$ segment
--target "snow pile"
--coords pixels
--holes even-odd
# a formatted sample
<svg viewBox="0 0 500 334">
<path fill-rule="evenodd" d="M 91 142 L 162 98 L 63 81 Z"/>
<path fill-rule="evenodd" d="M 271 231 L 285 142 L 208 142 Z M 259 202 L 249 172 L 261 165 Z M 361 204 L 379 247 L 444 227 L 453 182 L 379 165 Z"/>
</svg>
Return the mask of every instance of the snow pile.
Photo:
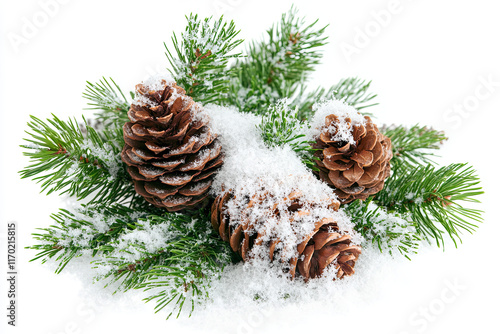
<svg viewBox="0 0 500 334">
<path fill-rule="evenodd" d="M 209 291 L 211 305 L 206 306 L 208 311 L 215 311 L 211 308 L 219 306 L 227 308 L 249 306 L 254 303 L 269 307 L 283 306 L 287 304 L 312 302 L 317 301 L 327 304 L 335 304 L 341 294 L 350 293 L 349 289 L 366 289 L 369 285 L 371 276 L 379 270 L 389 258 L 388 254 L 382 255 L 377 248 L 367 247 L 363 252 L 356 264 L 356 273 L 341 280 L 333 281 L 336 276 L 335 268 L 332 266 L 326 269 L 321 277 L 310 280 L 306 282 L 299 277 L 291 280 L 283 276 L 281 270 L 278 266 L 271 266 L 264 261 L 254 261 L 250 263 L 241 263 L 227 267 L 219 279 L 212 282 Z"/>
<path fill-rule="evenodd" d="M 326 100 L 316 103 L 313 107 L 314 115 L 311 121 L 311 130 L 309 134 L 309 139 L 314 140 L 324 131 L 332 135 L 331 139 L 335 141 L 347 142 L 353 144 L 354 144 L 354 140 L 352 136 L 352 125 L 363 125 L 367 122 L 363 115 L 358 112 L 355 108 L 339 100 L 331 99 L 333 100 Z M 338 122 L 332 123 L 329 127 L 325 129 L 325 118 L 330 115 L 334 115 L 338 117 Z"/>
</svg>

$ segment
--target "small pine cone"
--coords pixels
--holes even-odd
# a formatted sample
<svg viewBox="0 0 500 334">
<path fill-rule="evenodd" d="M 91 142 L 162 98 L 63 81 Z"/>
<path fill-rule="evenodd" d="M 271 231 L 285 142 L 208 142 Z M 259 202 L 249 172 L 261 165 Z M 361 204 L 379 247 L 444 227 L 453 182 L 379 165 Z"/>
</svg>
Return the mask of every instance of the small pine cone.
<svg viewBox="0 0 500 334">
<path fill-rule="evenodd" d="M 325 117 L 325 126 L 318 138 L 314 147 L 321 150 L 315 154 L 319 158 L 316 162 L 320 179 L 324 181 L 335 188 L 335 192 L 342 203 L 348 203 L 358 199 L 364 200 L 368 197 L 382 190 L 386 179 L 390 174 L 390 160 L 392 156 L 391 140 L 380 132 L 369 116 L 365 116 L 365 124 L 351 124 L 351 118 L 341 119 L 333 114 Z M 352 138 L 351 142 L 336 139 L 337 131 L 347 128 Z"/>
<path fill-rule="evenodd" d="M 208 119 L 201 114 L 201 106 L 193 101 L 191 97 L 187 96 L 182 88 L 173 83 L 162 80 L 152 85 L 140 84 L 136 86 L 136 98 L 128 113 L 130 121 L 124 125 L 124 136 L 125 144 L 121 155 L 122 159 L 128 166 L 128 171 L 132 178 L 137 192 L 155 206 L 165 208 L 169 211 L 176 211 L 188 208 L 192 208 L 205 202 L 212 182 L 212 176 L 222 164 L 221 146 L 207 125 Z"/>
<path fill-rule="evenodd" d="M 351 236 L 340 230 L 336 221 L 332 218 L 326 218 L 318 219 L 314 225 L 314 230 L 309 235 L 299 238 L 301 242 L 296 244 L 293 256 L 288 258 L 283 255 L 284 251 L 282 244 L 289 244 L 274 234 L 269 235 L 268 231 L 273 229 L 268 226 L 262 228 L 261 222 L 271 219 L 257 218 L 252 214 L 247 214 L 252 208 L 264 204 L 269 206 L 267 212 L 275 218 L 280 217 L 276 221 L 301 224 L 306 215 L 311 215 L 310 209 L 314 204 L 303 202 L 300 192 L 294 191 L 285 199 L 287 203 L 287 212 L 278 212 L 276 203 L 272 205 L 273 199 L 255 195 L 244 199 L 244 208 L 238 218 L 231 217 L 228 208 L 228 203 L 235 198 L 232 192 L 228 191 L 217 197 L 211 208 L 211 223 L 223 240 L 229 242 L 232 250 L 239 253 L 245 262 L 255 256 L 252 250 L 261 246 L 261 253 L 271 261 L 278 259 L 283 265 L 284 271 L 289 273 L 292 279 L 296 276 L 296 272 L 306 280 L 321 276 L 326 268 L 333 265 L 337 270 L 336 278 L 340 278 L 354 274 L 354 265 L 361 252 L 361 247 L 351 244 Z M 332 200 L 328 207 L 336 211 L 340 204 L 337 200 Z"/>
</svg>

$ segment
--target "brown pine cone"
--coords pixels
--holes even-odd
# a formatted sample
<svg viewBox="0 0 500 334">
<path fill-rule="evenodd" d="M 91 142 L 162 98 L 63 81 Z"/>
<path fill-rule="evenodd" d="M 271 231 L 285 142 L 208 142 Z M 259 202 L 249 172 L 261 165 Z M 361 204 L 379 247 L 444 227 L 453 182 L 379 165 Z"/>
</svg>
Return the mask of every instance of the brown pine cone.
<svg viewBox="0 0 500 334">
<path fill-rule="evenodd" d="M 369 117 L 365 116 L 365 124 L 351 124 L 351 118 L 340 119 L 334 114 L 325 117 L 325 126 L 316 141 L 315 148 L 322 149 L 315 154 L 320 160 L 316 161 L 320 178 L 327 183 L 335 188 L 335 192 L 342 203 L 348 203 L 357 199 L 364 199 L 382 190 L 386 179 L 390 174 L 390 160 L 393 156 L 390 139 L 381 133 Z M 335 139 L 338 130 L 347 128 L 352 136 L 352 142 Z M 342 120 L 343 124 L 339 125 Z"/>
<path fill-rule="evenodd" d="M 254 207 L 266 202 L 269 206 L 266 213 L 283 218 L 285 212 L 277 212 L 277 203 L 272 205 L 272 198 L 263 198 L 256 195 L 246 198 L 244 207 L 239 218 L 231 217 L 228 210 L 228 204 L 235 196 L 229 191 L 217 197 L 212 206 L 211 217 L 211 222 L 215 230 L 218 231 L 223 240 L 229 242 L 233 251 L 238 252 L 245 262 L 256 255 L 251 250 L 262 246 L 270 261 L 277 260 L 284 263 L 284 270 L 290 273 L 291 279 L 295 277 L 297 268 L 300 275 L 306 280 L 321 276 L 327 267 L 334 266 L 337 270 L 337 278 L 342 278 L 353 274 L 355 263 L 361 252 L 361 247 L 351 244 L 351 236 L 340 230 L 338 225 L 333 218 L 318 219 L 311 234 L 300 238 L 301 242 L 295 246 L 294 256 L 287 258 L 283 255 L 284 250 L 279 237 L 273 234 L 269 235 L 269 226 L 263 227 L 261 222 L 270 220 L 263 217 L 255 218 L 255 215 L 246 214 Z M 276 220 L 282 222 L 295 222 L 299 225 L 306 215 L 310 215 L 311 202 L 307 206 L 301 198 L 301 192 L 294 191 L 285 199 L 288 204 L 286 218 Z M 333 199 L 329 205 L 330 209 L 338 210 L 340 203 Z"/>
<path fill-rule="evenodd" d="M 212 176 L 222 164 L 221 147 L 216 138 L 207 125 L 208 119 L 201 114 L 201 106 L 193 101 L 191 97 L 185 95 L 185 91 L 174 83 L 167 83 L 164 79 L 151 86 L 140 84 L 136 86 L 136 98 L 128 113 L 130 121 L 124 125 L 124 136 L 125 144 L 121 155 L 122 159 L 128 166 L 128 171 L 133 180 L 137 193 L 156 206 L 165 208 L 169 211 L 176 211 L 197 206 L 207 198 L 212 181 Z"/>
</svg>

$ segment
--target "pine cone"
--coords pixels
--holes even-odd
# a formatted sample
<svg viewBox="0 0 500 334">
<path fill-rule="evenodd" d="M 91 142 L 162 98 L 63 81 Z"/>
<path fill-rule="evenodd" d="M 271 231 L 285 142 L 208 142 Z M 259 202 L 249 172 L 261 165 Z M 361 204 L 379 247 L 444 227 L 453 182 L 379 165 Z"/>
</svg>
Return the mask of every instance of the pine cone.
<svg viewBox="0 0 500 334">
<path fill-rule="evenodd" d="M 299 240 L 303 240 L 295 246 L 294 256 L 287 258 L 283 256 L 284 250 L 280 238 L 273 234 L 269 235 L 270 227 L 258 228 L 263 218 L 251 219 L 255 214 L 245 214 L 255 206 L 265 203 L 270 206 L 267 211 L 272 215 L 283 217 L 284 213 L 276 210 L 277 204 L 272 205 L 272 198 L 264 198 L 255 195 L 244 200 L 246 204 L 239 218 L 231 217 L 228 210 L 228 204 L 235 196 L 229 191 L 217 197 L 211 208 L 211 222 L 214 228 L 220 235 L 223 240 L 229 242 L 233 251 L 238 252 L 245 262 L 255 256 L 251 251 L 256 247 L 264 247 L 264 252 L 271 262 L 276 259 L 281 262 L 286 261 L 284 268 L 290 274 L 291 278 L 295 277 L 297 267 L 299 273 L 305 280 L 321 276 L 326 268 L 330 266 L 337 268 L 337 278 L 352 275 L 354 271 L 354 265 L 361 252 L 361 247 L 351 244 L 351 236 L 341 230 L 333 218 L 323 218 L 316 221 L 313 232 Z M 304 216 L 312 214 L 305 206 L 310 208 L 312 204 L 307 205 L 302 201 L 300 192 L 295 191 L 286 198 L 288 215 L 285 219 L 277 220 L 281 222 L 294 220 L 300 224 Z M 330 209 L 338 210 L 340 203 L 333 199 L 329 206 Z"/>
<path fill-rule="evenodd" d="M 391 140 L 382 134 L 368 116 L 365 116 L 365 124 L 352 125 L 350 118 L 341 119 L 333 114 L 325 118 L 325 127 L 317 139 L 315 148 L 322 149 L 316 155 L 320 160 L 316 162 L 319 169 L 318 173 L 321 179 L 335 188 L 335 192 L 342 203 L 348 203 L 357 199 L 364 199 L 382 190 L 386 179 L 390 174 L 390 160 L 392 156 Z M 352 142 L 336 139 L 337 131 L 345 130 L 347 128 L 352 136 Z"/>
<path fill-rule="evenodd" d="M 201 114 L 201 106 L 193 101 L 191 97 L 185 95 L 185 91 L 174 83 L 167 83 L 164 79 L 152 85 L 140 84 L 136 86 L 136 98 L 128 113 L 130 121 L 124 125 L 124 136 L 125 144 L 121 155 L 122 159 L 128 166 L 128 171 L 133 180 L 137 193 L 156 206 L 165 208 L 169 211 L 176 211 L 196 206 L 203 202 L 208 195 L 208 191 L 212 181 L 212 176 L 222 164 L 221 147 L 216 138 L 207 125 L 208 119 Z"/>
</svg>

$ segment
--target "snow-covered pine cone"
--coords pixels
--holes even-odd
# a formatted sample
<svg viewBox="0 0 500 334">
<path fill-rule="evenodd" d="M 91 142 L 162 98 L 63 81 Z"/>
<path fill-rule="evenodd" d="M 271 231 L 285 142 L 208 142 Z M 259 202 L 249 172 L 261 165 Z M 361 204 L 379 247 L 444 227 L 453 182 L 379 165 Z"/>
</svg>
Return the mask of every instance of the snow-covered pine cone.
<svg viewBox="0 0 500 334">
<path fill-rule="evenodd" d="M 364 199 L 382 190 L 386 179 L 390 174 L 390 162 L 392 155 L 391 140 L 380 132 L 377 127 L 367 115 L 364 124 L 351 124 L 351 118 L 342 118 L 332 114 L 325 117 L 325 125 L 316 141 L 315 148 L 322 149 L 315 155 L 320 159 L 316 162 L 319 169 L 319 175 L 322 180 L 335 188 L 335 192 L 342 203 L 348 203 L 357 199 Z M 336 138 L 343 137 L 336 134 L 340 131 L 347 131 L 351 137 L 351 142 Z"/>
<path fill-rule="evenodd" d="M 136 86 L 136 97 L 128 113 L 130 121 L 124 125 L 124 136 L 125 144 L 121 155 L 122 159 L 128 166 L 128 171 L 133 180 L 137 193 L 156 206 L 165 208 L 169 211 L 176 211 L 196 206 L 203 202 L 208 195 L 208 191 L 212 182 L 212 176 L 222 164 L 221 147 L 214 134 L 207 125 L 208 119 L 202 112 L 202 107 L 185 94 L 184 89 L 171 82 L 162 79 L 148 84 L 140 84 Z"/>
<path fill-rule="evenodd" d="M 340 229 L 334 218 L 328 217 L 315 220 L 314 229 L 311 233 L 300 238 L 301 242 L 292 246 L 297 249 L 289 260 L 283 253 L 283 244 L 289 244 L 286 240 L 282 240 L 270 231 L 282 229 L 274 226 L 261 226 L 274 220 L 262 216 L 255 219 L 255 213 L 249 213 L 255 206 L 267 205 L 267 214 L 276 217 L 280 223 L 296 224 L 300 226 L 306 214 L 311 216 L 310 208 L 314 207 L 314 203 L 304 203 L 301 193 L 297 191 L 292 192 L 285 200 L 287 207 L 287 212 L 277 211 L 278 202 L 273 205 L 273 198 L 263 198 L 256 195 L 244 199 L 244 207 L 239 217 L 232 217 L 228 208 L 235 197 L 231 191 L 227 191 L 216 198 L 211 210 L 211 223 L 223 240 L 229 242 L 233 251 L 238 252 L 245 261 L 255 257 L 255 253 L 251 252 L 257 247 L 262 247 L 260 255 L 264 254 L 270 260 L 287 261 L 284 267 L 293 279 L 298 272 L 306 280 L 321 276 L 326 268 L 333 265 L 337 270 L 337 279 L 354 274 L 354 266 L 361 252 L 361 247 L 351 244 L 351 236 Z M 332 200 L 328 207 L 336 211 L 340 204 L 337 200 Z"/>
</svg>

